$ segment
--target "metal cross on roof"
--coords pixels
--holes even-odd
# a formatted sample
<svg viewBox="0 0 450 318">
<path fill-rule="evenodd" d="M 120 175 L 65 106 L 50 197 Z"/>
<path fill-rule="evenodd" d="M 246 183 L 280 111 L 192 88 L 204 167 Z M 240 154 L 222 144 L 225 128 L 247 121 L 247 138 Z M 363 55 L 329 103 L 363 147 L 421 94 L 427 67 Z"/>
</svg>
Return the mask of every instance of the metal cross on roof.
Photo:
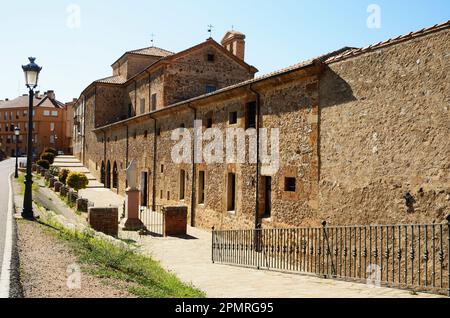
<svg viewBox="0 0 450 318">
<path fill-rule="evenodd" d="M 212 33 L 214 26 L 210 24 L 209 26 L 208 24 L 208 32 L 210 35 L 210 39 L 212 37 Z"/>
<path fill-rule="evenodd" d="M 151 36 L 151 46 L 154 47 L 154 40 L 155 34 L 152 33 L 150 36 Z"/>
</svg>

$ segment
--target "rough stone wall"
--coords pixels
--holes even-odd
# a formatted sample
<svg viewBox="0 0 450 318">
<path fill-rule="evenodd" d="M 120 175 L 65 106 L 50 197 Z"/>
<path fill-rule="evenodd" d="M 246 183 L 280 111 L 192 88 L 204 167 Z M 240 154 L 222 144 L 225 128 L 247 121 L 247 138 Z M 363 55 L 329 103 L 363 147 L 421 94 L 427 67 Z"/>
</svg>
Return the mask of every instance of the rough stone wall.
<svg viewBox="0 0 450 318">
<path fill-rule="evenodd" d="M 212 46 L 208 46 L 181 57 L 172 62 L 167 68 L 165 74 L 165 97 L 166 105 L 170 105 L 188 99 L 205 94 L 207 85 L 212 85 L 219 89 L 253 78 L 253 74 L 250 73 L 248 69 L 239 64 L 234 60 Z M 210 63 L 207 59 L 208 54 L 215 54 L 215 61 Z"/>
<path fill-rule="evenodd" d="M 154 124 L 152 119 L 148 119 L 136 124 L 129 125 L 128 163 L 131 163 L 132 160 L 135 160 L 137 164 L 139 175 L 139 185 L 143 183 L 142 176 L 142 172 L 147 172 L 147 190 L 148 206 L 151 206 L 152 200 L 153 174 L 153 157 L 154 135 Z M 140 191 L 144 190 L 142 186 L 140 186 Z M 122 189 L 126 189 L 123 186 Z"/>
<path fill-rule="evenodd" d="M 100 170 L 96 171 L 95 162 L 99 162 L 103 159 L 103 155 L 104 149 L 102 141 L 103 135 L 98 135 L 92 131 L 96 127 L 95 123 L 96 117 L 95 111 L 96 97 L 95 92 L 93 89 L 90 93 L 85 96 L 85 137 L 85 141 L 84 150 L 82 148 L 82 152 L 84 151 L 84 157 L 81 153 L 81 160 L 85 159 L 84 160 L 84 164 L 93 174 L 100 181 Z"/>
<path fill-rule="evenodd" d="M 177 163 L 172 160 L 172 150 L 177 142 L 172 140 L 172 131 L 179 129 L 183 123 L 186 129 L 193 135 L 193 125 L 194 115 L 192 111 L 184 111 L 177 114 L 176 119 L 173 115 L 169 117 L 158 118 L 157 123 L 157 128 L 160 129 L 160 136 L 157 136 L 157 159 L 156 182 L 156 203 L 159 205 L 184 205 L 188 207 L 190 216 L 191 211 L 192 181 L 192 165 L 189 163 Z M 180 200 L 180 171 L 185 169 L 185 196 L 184 200 Z M 161 171 L 161 165 L 164 165 L 164 169 Z"/>
<path fill-rule="evenodd" d="M 108 129 L 105 134 L 104 139 L 104 143 L 106 143 L 106 147 L 101 149 L 106 149 L 105 154 L 102 159 L 97 165 L 101 170 L 101 163 L 104 161 L 106 169 L 109 161 L 111 169 L 111 188 L 116 192 L 123 194 L 125 193 L 125 181 L 126 159 L 127 137 L 127 130 L 125 126 L 121 126 L 115 129 Z M 114 164 L 117 164 L 119 185 L 118 189 L 113 187 L 113 174 Z"/>
<path fill-rule="evenodd" d="M 96 96 L 95 109 L 95 127 L 100 127 L 120 120 L 125 118 L 123 117 L 127 115 L 127 107 L 122 102 L 124 97 L 123 87 L 116 85 L 113 86 L 109 85 L 103 85 L 97 84 L 95 95 Z"/>
<path fill-rule="evenodd" d="M 127 79 L 131 78 L 137 74 L 143 71 L 149 66 L 153 63 L 160 59 L 160 57 L 141 55 L 128 55 L 128 60 L 127 75 Z"/>
<path fill-rule="evenodd" d="M 159 69 L 154 71 L 151 75 L 139 77 L 136 81 L 132 81 L 126 86 L 125 91 L 124 98 L 122 102 L 126 111 L 126 115 L 128 115 L 128 107 L 131 103 L 132 109 L 132 116 L 145 114 L 151 111 L 151 105 L 152 95 L 156 93 L 156 109 L 160 109 L 165 106 L 164 101 L 164 73 L 162 69 Z M 141 98 L 145 100 L 145 107 L 144 112 L 141 112 L 140 105 Z"/>
<path fill-rule="evenodd" d="M 224 229 L 235 228 L 251 228 L 254 224 L 255 203 L 256 199 L 254 182 L 252 182 L 256 175 L 256 170 L 255 165 L 235 164 L 229 164 L 225 163 L 206 164 L 200 165 L 197 169 L 197 187 L 198 185 L 198 175 L 199 171 L 205 171 L 205 202 L 202 206 L 197 204 L 196 213 L 196 222 L 199 227 L 208 228 Z M 243 106 L 247 98 L 246 94 L 230 99 L 211 103 L 200 108 L 196 117 L 205 123 L 208 117 L 212 116 L 213 124 L 213 128 L 221 130 L 225 141 L 226 128 L 245 128 L 245 114 Z M 227 208 L 227 181 L 228 173 L 236 173 L 236 210 L 231 212 Z M 238 116 L 238 121 L 236 125 L 229 125 L 229 112 L 237 112 Z M 226 149 L 224 145 L 223 153 L 226 154 Z M 203 147 L 209 144 L 206 140 Z"/>
<path fill-rule="evenodd" d="M 318 218 L 326 219 L 335 224 L 432 222 L 441 222 L 450 210 L 450 71 L 450 31 L 447 30 L 329 65 L 320 81 L 321 133 L 321 161 L 320 206 Z M 409 192 L 416 200 L 408 213 L 403 196 Z"/>
<path fill-rule="evenodd" d="M 279 128 L 280 169 L 275 173 L 265 173 L 263 167 L 262 176 L 272 176 L 272 223 L 268 223 L 267 226 L 275 225 L 280 226 L 291 226 L 310 225 L 307 221 L 311 216 L 315 215 L 317 210 L 318 178 L 318 77 L 311 75 L 287 84 L 269 89 L 263 92 L 261 108 L 263 128 Z M 295 192 L 285 192 L 285 177 L 296 178 Z"/>
</svg>

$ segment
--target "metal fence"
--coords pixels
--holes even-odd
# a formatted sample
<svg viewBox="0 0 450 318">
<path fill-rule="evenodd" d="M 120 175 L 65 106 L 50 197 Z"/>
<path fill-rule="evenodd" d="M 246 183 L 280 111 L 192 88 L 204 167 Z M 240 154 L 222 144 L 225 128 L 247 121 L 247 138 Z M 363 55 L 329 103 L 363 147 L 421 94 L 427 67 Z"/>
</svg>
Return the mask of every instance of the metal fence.
<svg viewBox="0 0 450 318">
<path fill-rule="evenodd" d="M 217 263 L 250 267 L 260 269 L 312 274 L 324 277 L 368 283 L 375 285 L 450 295 L 449 282 L 449 254 L 450 238 L 449 234 L 450 218 L 447 223 L 440 224 L 356 226 L 328 227 L 324 221 L 322 228 L 266 229 L 226 231 L 212 231 L 212 262 Z"/>
<path fill-rule="evenodd" d="M 164 225 L 165 220 L 164 216 L 163 207 L 158 205 L 154 208 L 142 207 L 140 209 L 139 217 L 142 222 L 146 228 L 150 235 L 159 236 L 164 236 L 164 229 L 165 223 Z"/>
</svg>

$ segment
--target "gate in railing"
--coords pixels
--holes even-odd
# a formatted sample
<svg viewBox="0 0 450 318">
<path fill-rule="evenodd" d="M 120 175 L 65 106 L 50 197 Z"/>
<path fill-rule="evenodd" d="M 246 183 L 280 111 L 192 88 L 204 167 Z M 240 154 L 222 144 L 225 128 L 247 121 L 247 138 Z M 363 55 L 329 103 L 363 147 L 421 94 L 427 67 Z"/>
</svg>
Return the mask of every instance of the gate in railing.
<svg viewBox="0 0 450 318">
<path fill-rule="evenodd" d="M 154 209 L 150 207 L 140 207 L 139 218 L 151 235 L 160 236 L 164 236 L 164 229 L 165 223 L 164 225 L 165 220 L 164 216 L 163 207 L 158 205 Z"/>
<path fill-rule="evenodd" d="M 384 286 L 450 295 L 449 282 L 449 239 L 450 217 L 448 222 L 441 224 L 355 226 L 328 227 L 324 221 L 322 228 L 267 229 L 220 231 L 212 231 L 212 262 L 217 263 L 250 267 L 260 269 L 312 274 L 316 274 L 323 277 L 362 282 L 376 286 Z"/>
</svg>

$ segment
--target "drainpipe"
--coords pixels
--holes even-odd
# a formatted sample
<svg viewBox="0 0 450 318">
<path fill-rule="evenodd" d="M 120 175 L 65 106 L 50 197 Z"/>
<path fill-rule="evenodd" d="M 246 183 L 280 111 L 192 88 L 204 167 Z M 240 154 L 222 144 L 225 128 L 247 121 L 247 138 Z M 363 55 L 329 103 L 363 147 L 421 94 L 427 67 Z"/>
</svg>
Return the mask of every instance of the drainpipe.
<svg viewBox="0 0 450 318">
<path fill-rule="evenodd" d="M 260 193 L 259 189 L 260 177 L 260 125 L 260 96 L 259 92 L 255 91 L 252 86 L 252 84 L 249 85 L 249 90 L 256 95 L 256 115 L 257 121 L 256 119 L 257 125 L 256 129 L 257 131 L 257 152 L 256 175 L 256 193 L 255 216 L 255 229 L 256 229 L 260 228 L 259 211 L 259 199 Z"/>
<path fill-rule="evenodd" d="M 137 82 L 135 79 L 134 84 L 134 93 L 135 97 L 134 95 L 135 99 L 134 97 L 135 100 L 134 107 L 134 116 L 138 115 L 137 114 Z"/>
<path fill-rule="evenodd" d="M 151 120 L 152 118 L 154 122 L 153 144 L 153 172 L 152 176 L 153 180 L 152 189 L 152 205 L 153 211 L 156 211 L 156 192 L 157 172 L 157 121 L 154 117 L 150 116 Z"/>
<path fill-rule="evenodd" d="M 195 155 L 196 137 L 195 126 L 195 122 L 197 118 L 197 109 L 189 104 L 189 108 L 194 111 L 194 123 L 193 127 L 194 135 L 192 146 L 192 185 L 191 206 L 191 227 L 196 227 L 196 169 Z"/>
<path fill-rule="evenodd" d="M 129 127 L 130 126 L 126 125 L 126 169 L 128 168 L 129 162 Z M 126 180 L 126 184 L 125 187 L 128 188 L 128 180 Z"/>
<path fill-rule="evenodd" d="M 105 170 L 105 175 L 104 173 L 105 179 L 104 186 L 106 189 L 106 167 L 107 163 L 106 156 L 106 131 L 104 130 L 102 130 L 103 134 L 103 145 L 104 143 L 103 148 L 104 148 L 103 151 L 104 161 L 103 159 Z"/>
<path fill-rule="evenodd" d="M 83 166 L 86 166 L 85 162 L 86 142 L 86 99 L 84 95 L 83 98 L 83 124 L 82 143 L 82 149 L 83 157 L 82 162 L 83 160 Z M 94 99 L 94 108 L 96 104 L 96 88 L 95 86 Z M 94 125 L 95 127 L 95 123 L 94 121 Z"/>
</svg>

